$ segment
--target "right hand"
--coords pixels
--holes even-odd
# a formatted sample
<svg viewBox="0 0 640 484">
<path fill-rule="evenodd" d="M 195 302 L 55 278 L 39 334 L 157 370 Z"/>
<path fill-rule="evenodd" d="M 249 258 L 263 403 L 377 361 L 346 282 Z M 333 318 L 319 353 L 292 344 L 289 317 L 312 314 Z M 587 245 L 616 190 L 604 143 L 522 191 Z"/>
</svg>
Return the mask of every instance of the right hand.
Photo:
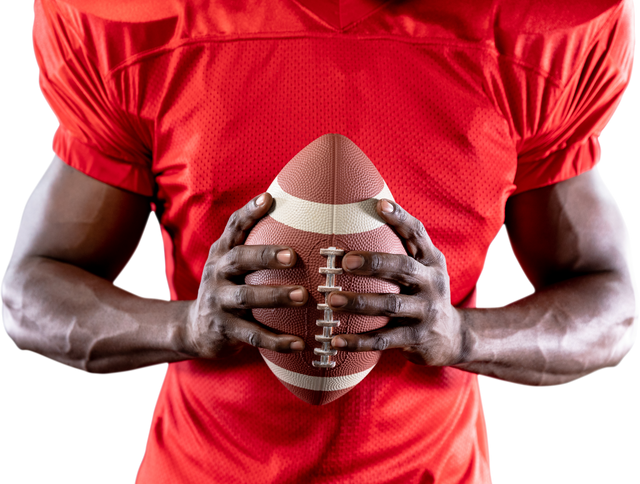
<svg viewBox="0 0 640 484">
<path fill-rule="evenodd" d="M 302 307 L 307 303 L 308 293 L 303 286 L 252 286 L 244 284 L 244 276 L 249 272 L 266 269 L 286 269 L 295 266 L 297 256 L 293 249 L 283 246 L 252 246 L 242 245 L 252 228 L 267 212 L 272 202 L 271 194 L 265 193 L 252 200 L 246 205 L 232 214 L 222 235 L 210 248 L 208 259 L 204 267 L 197 300 L 192 303 L 182 337 L 186 353 L 196 358 L 219 358 L 236 353 L 244 343 L 278 352 L 287 353 L 304 350 L 304 342 L 300 337 L 274 333 L 256 321 L 250 312 L 254 308 Z"/>
</svg>

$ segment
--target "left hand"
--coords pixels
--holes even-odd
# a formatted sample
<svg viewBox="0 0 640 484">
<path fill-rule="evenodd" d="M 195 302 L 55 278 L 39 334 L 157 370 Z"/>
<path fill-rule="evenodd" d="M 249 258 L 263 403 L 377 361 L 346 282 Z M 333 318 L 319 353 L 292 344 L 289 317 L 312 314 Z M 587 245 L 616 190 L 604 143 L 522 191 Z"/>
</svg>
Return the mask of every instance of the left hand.
<svg viewBox="0 0 640 484">
<path fill-rule="evenodd" d="M 342 267 L 345 272 L 354 275 L 375 277 L 400 284 L 401 294 L 360 294 L 349 292 L 333 292 L 329 298 L 329 303 L 333 310 L 366 315 L 381 315 L 390 317 L 389 323 L 382 329 L 360 334 L 343 334 L 332 338 L 332 346 L 344 351 L 375 351 L 398 347 L 404 350 L 408 359 L 417 364 L 436 366 L 447 366 L 461 363 L 464 354 L 465 340 L 463 332 L 461 313 L 451 305 L 449 283 L 445 257 L 432 243 L 422 223 L 392 201 L 380 200 L 376 207 L 378 214 L 403 239 L 409 255 L 404 255 L 355 251 L 349 252 L 343 257 Z"/>
</svg>

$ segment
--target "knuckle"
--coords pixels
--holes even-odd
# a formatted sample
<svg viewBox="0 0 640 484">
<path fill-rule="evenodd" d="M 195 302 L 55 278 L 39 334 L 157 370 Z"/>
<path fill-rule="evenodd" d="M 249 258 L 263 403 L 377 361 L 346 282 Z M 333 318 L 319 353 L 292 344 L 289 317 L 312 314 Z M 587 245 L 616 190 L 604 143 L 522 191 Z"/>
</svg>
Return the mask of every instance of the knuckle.
<svg viewBox="0 0 640 484">
<path fill-rule="evenodd" d="M 236 211 L 231 214 L 231 215 L 228 220 L 228 222 L 227 227 L 233 229 L 237 229 L 240 223 L 241 218 L 240 211 Z"/>
<path fill-rule="evenodd" d="M 212 308 L 217 307 L 218 303 L 218 293 L 215 291 L 208 291 L 203 294 L 203 298 L 205 307 Z"/>
<path fill-rule="evenodd" d="M 257 331 L 251 331 L 247 336 L 247 342 L 252 346 L 256 347 L 260 347 L 262 343 L 262 338 L 259 332 Z"/>
<path fill-rule="evenodd" d="M 236 224 L 237 216 L 234 211 L 229 218 L 227 221 L 224 231 L 221 238 L 232 239 L 233 239 L 235 235 L 234 233 Z"/>
<path fill-rule="evenodd" d="M 434 249 L 431 254 L 420 259 L 420 264 L 427 266 L 437 266 L 446 267 L 446 262 L 443 254 L 438 249 Z"/>
<path fill-rule="evenodd" d="M 413 225 L 411 229 L 411 235 L 415 238 L 422 238 L 426 236 L 426 230 L 423 223 L 419 220 L 417 219 L 413 219 L 415 220 Z"/>
<path fill-rule="evenodd" d="M 414 276 L 418 274 L 421 269 L 419 262 L 412 258 L 407 256 L 401 257 L 401 272 L 407 275 Z"/>
<path fill-rule="evenodd" d="M 421 345 L 423 341 L 424 332 L 425 332 L 423 328 L 419 326 L 406 326 L 406 330 L 407 334 L 406 336 L 410 345 L 414 347 Z"/>
<path fill-rule="evenodd" d="M 216 348 L 220 348 L 225 345 L 225 343 L 229 341 L 228 329 L 223 319 L 214 318 L 213 320 L 209 320 L 198 329 L 197 333 L 192 338 L 192 347 L 197 348 L 196 352 L 201 351 L 205 353 L 216 353 Z"/>
<path fill-rule="evenodd" d="M 397 214 L 396 216 L 399 221 L 403 223 L 407 221 L 408 217 L 408 213 L 401 207 L 398 205 L 396 205 Z"/>
<path fill-rule="evenodd" d="M 267 246 L 262 248 L 259 253 L 258 256 L 262 267 L 268 267 L 269 263 L 275 258 L 274 250 L 271 248 Z"/>
<path fill-rule="evenodd" d="M 449 286 L 449 278 L 445 275 L 440 273 L 435 276 L 434 281 L 434 287 L 437 294 L 441 297 L 447 294 Z"/>
<path fill-rule="evenodd" d="M 351 308 L 356 311 L 363 311 L 366 307 L 367 305 L 365 297 L 361 295 L 356 295 L 351 301 Z"/>
<path fill-rule="evenodd" d="M 228 339 L 228 332 L 229 328 L 227 327 L 227 323 L 223 321 L 217 321 L 212 324 L 211 329 L 210 340 L 215 343 L 221 345 Z"/>
<path fill-rule="evenodd" d="M 402 312 L 403 307 L 403 303 L 402 298 L 395 294 L 390 294 L 385 297 L 383 311 L 386 316 L 394 316 Z"/>
<path fill-rule="evenodd" d="M 226 256 L 226 265 L 230 267 L 234 268 L 238 266 L 240 262 L 240 251 L 237 246 L 236 246 L 229 251 Z"/>
<path fill-rule="evenodd" d="M 212 258 L 216 256 L 220 244 L 220 240 L 216 240 L 210 247 L 208 255 L 209 258 Z"/>
<path fill-rule="evenodd" d="M 206 263 L 203 269 L 202 278 L 202 282 L 206 283 L 216 278 L 216 269 L 214 265 L 210 263 Z"/>
<path fill-rule="evenodd" d="M 261 329 L 257 328 L 255 330 L 251 330 L 247 338 L 248 342 L 253 346 L 267 349 L 272 351 L 281 352 L 288 352 L 289 347 L 286 341 L 282 341 L 278 338 L 263 332 Z"/>
<path fill-rule="evenodd" d="M 245 309 L 249 305 L 250 295 L 249 286 L 239 286 L 236 290 L 234 295 L 234 299 L 235 307 L 241 309 Z"/>
<path fill-rule="evenodd" d="M 381 268 L 383 264 L 383 262 L 382 258 L 379 254 L 373 253 L 372 252 L 370 259 L 370 266 L 372 271 L 374 272 L 378 272 Z"/>
<path fill-rule="evenodd" d="M 239 214 L 238 227 L 240 230 L 244 231 L 251 227 L 255 222 L 253 215 L 254 215 L 254 208 L 253 210 L 254 204 L 252 200 L 250 202 L 239 210 Z"/>
<path fill-rule="evenodd" d="M 238 210 L 239 215 L 241 215 L 241 217 L 244 221 L 250 215 L 252 211 L 252 207 L 256 207 L 252 199 L 249 202 L 244 205 L 239 209 Z"/>
<path fill-rule="evenodd" d="M 374 336 L 373 341 L 372 350 L 377 351 L 382 351 L 388 348 L 390 344 L 390 339 L 380 334 L 378 334 Z"/>
</svg>

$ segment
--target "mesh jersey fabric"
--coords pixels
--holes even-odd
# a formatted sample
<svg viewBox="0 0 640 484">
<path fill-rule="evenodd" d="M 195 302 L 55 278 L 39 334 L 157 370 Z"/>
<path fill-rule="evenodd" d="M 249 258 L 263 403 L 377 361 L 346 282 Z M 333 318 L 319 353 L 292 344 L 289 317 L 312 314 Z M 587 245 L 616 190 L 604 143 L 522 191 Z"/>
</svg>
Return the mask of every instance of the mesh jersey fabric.
<svg viewBox="0 0 640 484">
<path fill-rule="evenodd" d="M 195 299 L 208 248 L 220 235 L 231 213 L 266 188 L 291 157 L 323 133 L 341 133 L 355 142 L 375 164 L 399 203 L 424 223 L 434 243 L 446 255 L 453 303 L 471 305 L 488 246 L 503 223 L 505 202 L 510 195 L 564 180 L 590 169 L 600 157 L 597 138 L 615 108 L 629 79 L 632 55 L 631 0 L 512 2 L 507 0 L 431 2 L 282 0 L 241 2 L 86 0 L 36 0 L 34 38 L 42 90 L 61 123 L 54 139 L 54 150 L 64 162 L 103 182 L 151 197 L 163 231 L 168 278 L 172 299 Z M 138 483 L 285 482 L 490 483 L 485 432 L 476 376 L 455 369 L 419 367 L 409 363 L 396 351 L 387 351 L 370 375 L 347 395 L 324 407 L 312 407 L 297 399 L 276 380 L 254 349 L 246 347 L 236 358 L 217 362 L 199 360 L 170 364 L 154 415 L 147 450 L 138 475 Z"/>
</svg>

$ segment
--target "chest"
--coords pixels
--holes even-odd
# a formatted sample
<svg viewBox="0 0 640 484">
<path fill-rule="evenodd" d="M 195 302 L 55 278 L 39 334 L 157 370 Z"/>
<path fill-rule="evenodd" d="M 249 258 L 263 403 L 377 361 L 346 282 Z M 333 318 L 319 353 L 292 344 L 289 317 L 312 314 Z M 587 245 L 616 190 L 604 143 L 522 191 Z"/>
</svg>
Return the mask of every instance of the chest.
<svg viewBox="0 0 640 484">
<path fill-rule="evenodd" d="M 302 148 L 326 132 L 346 135 L 367 154 L 388 184 L 397 201 L 424 223 L 433 240 L 449 258 L 465 252 L 481 265 L 486 249 L 504 220 L 504 203 L 513 186 L 517 159 L 507 123 L 486 97 L 481 55 L 439 44 L 412 44 L 395 39 L 343 37 L 303 37 L 202 43 L 184 47 L 147 64 L 139 82 L 147 86 L 145 104 L 155 115 L 154 167 L 162 213 L 162 224 L 190 238 L 190 251 L 205 254 L 209 245 L 219 236 L 230 214 L 268 186 L 284 165 Z"/>
</svg>

